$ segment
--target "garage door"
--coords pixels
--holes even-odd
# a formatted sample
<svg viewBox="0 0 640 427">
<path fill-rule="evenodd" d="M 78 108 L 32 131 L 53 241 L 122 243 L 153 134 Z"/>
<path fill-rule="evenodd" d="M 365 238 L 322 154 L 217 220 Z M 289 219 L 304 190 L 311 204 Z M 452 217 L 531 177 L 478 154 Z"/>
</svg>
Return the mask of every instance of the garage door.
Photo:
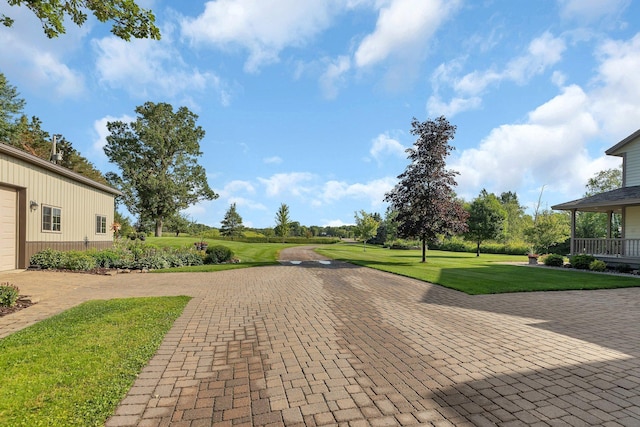
<svg viewBox="0 0 640 427">
<path fill-rule="evenodd" d="M 0 271 L 5 270 L 11 270 L 16 268 L 16 205 L 17 195 L 16 191 L 0 187 Z"/>
</svg>

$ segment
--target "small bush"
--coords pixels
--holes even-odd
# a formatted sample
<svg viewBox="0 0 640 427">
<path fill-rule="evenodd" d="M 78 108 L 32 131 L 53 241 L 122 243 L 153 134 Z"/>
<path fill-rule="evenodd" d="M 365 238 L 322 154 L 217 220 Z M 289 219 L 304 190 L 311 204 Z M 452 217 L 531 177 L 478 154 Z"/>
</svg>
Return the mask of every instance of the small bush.
<svg viewBox="0 0 640 427">
<path fill-rule="evenodd" d="M 593 260 L 589 265 L 589 270 L 598 272 L 602 272 L 606 270 L 606 264 L 604 261 L 598 260 Z"/>
<path fill-rule="evenodd" d="M 7 307 L 13 307 L 15 304 L 19 296 L 19 288 L 7 282 L 0 284 L 0 306 Z"/>
<path fill-rule="evenodd" d="M 43 269 L 57 269 L 62 268 L 63 260 L 63 252 L 47 248 L 31 256 L 30 261 L 30 265 L 36 265 Z"/>
<path fill-rule="evenodd" d="M 564 258 L 562 255 L 556 254 L 548 254 L 544 259 L 544 265 L 548 266 L 561 267 L 564 265 Z"/>
<path fill-rule="evenodd" d="M 578 269 L 588 270 L 592 262 L 596 260 L 594 256 L 584 254 L 582 255 L 575 255 L 570 258 L 570 262 L 573 268 Z"/>
<path fill-rule="evenodd" d="M 233 251 L 229 248 L 225 246 L 221 245 L 215 245 L 207 248 L 206 252 L 206 256 L 204 260 L 204 264 L 217 264 L 226 262 L 230 261 L 233 257 Z"/>
<path fill-rule="evenodd" d="M 78 251 L 69 251 L 63 253 L 63 261 L 61 267 L 67 269 L 77 271 L 84 270 L 82 271 L 90 270 L 96 267 L 96 262 L 95 258 L 86 252 Z"/>
<path fill-rule="evenodd" d="M 615 268 L 616 271 L 620 273 L 624 273 L 627 274 L 632 272 L 633 271 L 632 267 L 628 264 L 620 264 L 622 265 L 617 265 Z"/>
</svg>

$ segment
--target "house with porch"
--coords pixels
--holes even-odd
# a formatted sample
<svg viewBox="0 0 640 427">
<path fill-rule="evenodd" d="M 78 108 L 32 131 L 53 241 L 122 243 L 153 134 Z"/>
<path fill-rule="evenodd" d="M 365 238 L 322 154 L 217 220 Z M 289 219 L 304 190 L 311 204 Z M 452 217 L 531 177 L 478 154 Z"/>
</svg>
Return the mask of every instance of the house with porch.
<svg viewBox="0 0 640 427">
<path fill-rule="evenodd" d="M 610 264 L 628 264 L 640 267 L 640 129 L 605 151 L 607 155 L 622 157 L 622 187 L 614 190 L 552 206 L 553 210 L 563 210 L 571 212 L 571 232 L 570 255 L 583 254 L 589 254 Z M 576 216 L 577 212 L 592 212 L 601 213 L 608 216 L 607 238 L 576 238 Z M 612 237 L 612 220 L 613 214 L 621 214 L 621 222 L 620 237 L 616 238 Z"/>
</svg>

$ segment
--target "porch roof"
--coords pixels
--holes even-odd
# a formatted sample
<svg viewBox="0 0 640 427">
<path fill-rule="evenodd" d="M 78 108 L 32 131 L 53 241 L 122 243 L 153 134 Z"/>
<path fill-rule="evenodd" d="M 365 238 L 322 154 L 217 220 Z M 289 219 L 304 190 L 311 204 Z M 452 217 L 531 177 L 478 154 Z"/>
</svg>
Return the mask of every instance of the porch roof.
<svg viewBox="0 0 640 427">
<path fill-rule="evenodd" d="M 623 207 L 628 206 L 640 205 L 640 186 L 629 186 L 587 197 L 564 203 L 552 206 L 553 210 L 574 210 L 589 212 L 604 212 L 611 211 L 620 213 Z"/>
</svg>

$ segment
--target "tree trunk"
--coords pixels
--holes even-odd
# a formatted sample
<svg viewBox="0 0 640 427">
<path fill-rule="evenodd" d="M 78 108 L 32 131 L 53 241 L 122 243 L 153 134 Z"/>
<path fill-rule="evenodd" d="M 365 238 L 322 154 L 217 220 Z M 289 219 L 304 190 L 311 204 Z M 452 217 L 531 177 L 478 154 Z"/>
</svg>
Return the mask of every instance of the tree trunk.
<svg viewBox="0 0 640 427">
<path fill-rule="evenodd" d="M 480 246 L 481 242 L 479 241 L 477 241 L 477 245 L 476 256 L 479 257 L 480 255 Z"/>
<path fill-rule="evenodd" d="M 162 227 L 163 223 L 162 218 L 158 218 L 156 219 L 155 228 L 155 234 L 154 232 L 155 237 L 161 237 L 162 235 Z"/>
<path fill-rule="evenodd" d="M 424 263 L 426 262 L 426 239 L 424 236 L 422 239 L 422 258 L 421 262 Z"/>
</svg>

